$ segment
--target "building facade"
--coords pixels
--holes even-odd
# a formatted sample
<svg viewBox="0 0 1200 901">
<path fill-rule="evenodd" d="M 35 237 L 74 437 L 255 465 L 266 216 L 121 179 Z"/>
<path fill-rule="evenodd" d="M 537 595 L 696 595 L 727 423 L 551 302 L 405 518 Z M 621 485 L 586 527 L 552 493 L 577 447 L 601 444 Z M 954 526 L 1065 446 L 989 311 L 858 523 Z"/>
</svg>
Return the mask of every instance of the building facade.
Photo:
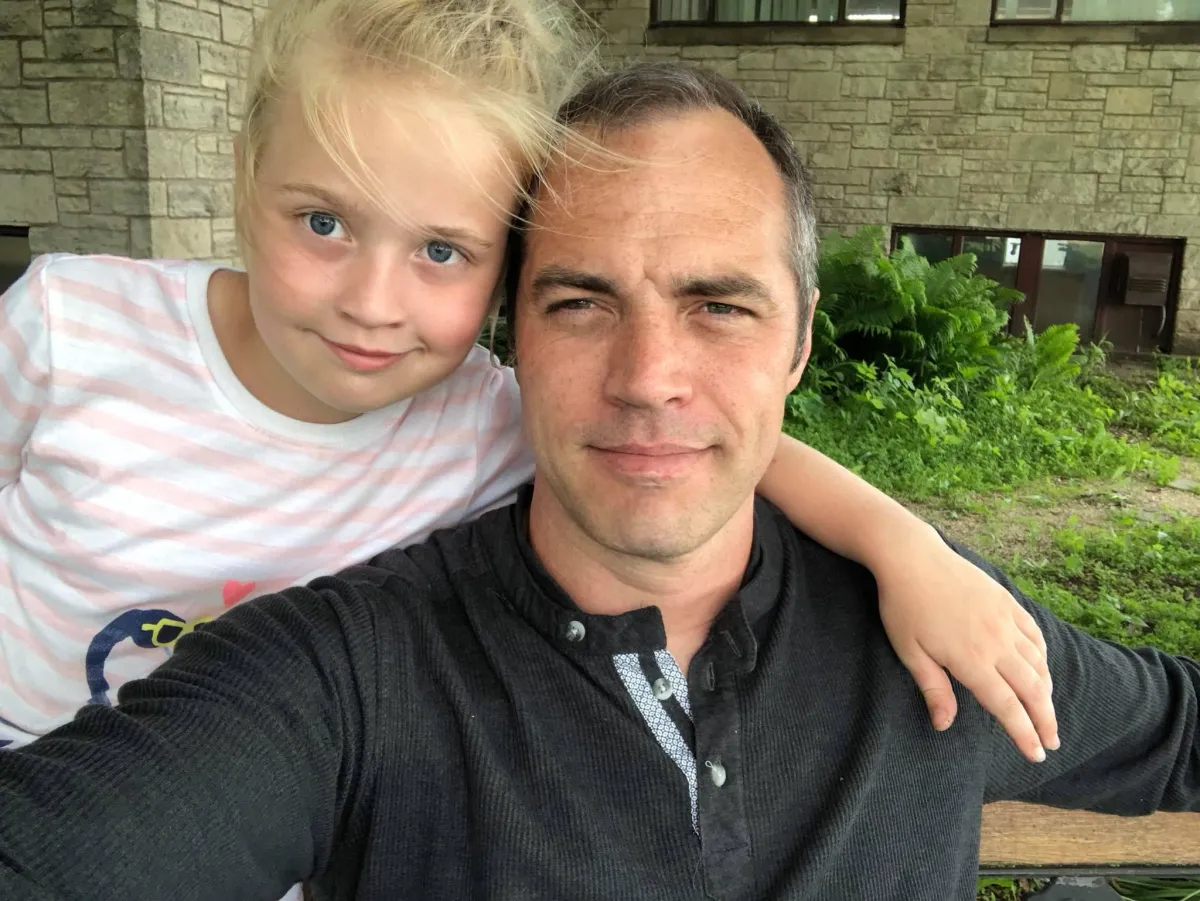
<svg viewBox="0 0 1200 901">
<path fill-rule="evenodd" d="M 1027 293 L 1015 323 L 1077 321 L 1085 337 L 1110 339 L 1120 350 L 1200 351 L 1200 0 L 581 0 L 606 36 L 604 52 L 613 61 L 649 57 L 690 60 L 731 75 L 787 125 L 808 161 L 824 227 L 886 226 L 893 239 L 906 232 L 931 259 L 971 250 L 986 273 Z M 233 141 L 244 93 L 244 47 L 265 0 L 0 0 L 0 273 L 19 271 L 23 256 L 53 250 L 233 260 Z"/>
<path fill-rule="evenodd" d="M 721 0 L 584 0 L 607 37 L 605 52 L 613 60 L 653 57 L 695 61 L 734 78 L 786 124 L 809 162 L 822 225 L 845 230 L 876 224 L 910 234 L 932 259 L 965 249 L 977 253 L 983 271 L 1028 293 L 1022 313 L 1040 328 L 1055 321 L 1077 321 L 1085 337 L 1108 338 L 1121 350 L 1200 352 L 1200 4 L 1187 0 Z"/>
</svg>

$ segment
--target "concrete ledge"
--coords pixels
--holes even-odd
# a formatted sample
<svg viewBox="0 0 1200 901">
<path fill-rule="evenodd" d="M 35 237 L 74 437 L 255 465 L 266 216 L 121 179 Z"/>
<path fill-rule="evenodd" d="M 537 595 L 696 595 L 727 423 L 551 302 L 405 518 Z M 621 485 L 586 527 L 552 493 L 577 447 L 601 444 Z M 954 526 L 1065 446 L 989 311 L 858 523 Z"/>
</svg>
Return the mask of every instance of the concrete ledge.
<svg viewBox="0 0 1200 901">
<path fill-rule="evenodd" d="M 705 45 L 712 46 L 798 44 L 803 45 L 839 45 L 854 44 L 899 45 L 904 43 L 904 28 L 894 25 L 786 25 L 724 23 L 720 24 L 663 24 L 651 25 L 646 32 L 646 44 L 654 46 L 688 46 Z"/>
<path fill-rule="evenodd" d="M 987 31 L 987 43 L 1056 44 L 1108 44 L 1153 45 L 1159 44 L 1186 45 L 1200 44 L 1200 23 L 1165 23 L 1157 24 L 1088 25 L 1082 24 L 993 24 Z"/>
</svg>

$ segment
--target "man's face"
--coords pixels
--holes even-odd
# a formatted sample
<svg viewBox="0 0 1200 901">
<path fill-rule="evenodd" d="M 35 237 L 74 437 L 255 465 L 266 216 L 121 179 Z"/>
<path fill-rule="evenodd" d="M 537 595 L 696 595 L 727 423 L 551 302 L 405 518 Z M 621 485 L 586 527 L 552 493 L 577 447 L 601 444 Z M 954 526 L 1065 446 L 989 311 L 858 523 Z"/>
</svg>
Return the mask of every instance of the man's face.
<svg viewBox="0 0 1200 901">
<path fill-rule="evenodd" d="M 674 559 L 701 547 L 739 516 L 748 524 L 753 493 L 777 446 L 785 399 L 798 382 L 803 365 L 792 367 L 797 341 L 799 306 L 786 248 L 789 233 L 783 182 L 767 152 L 749 130 L 723 110 L 666 116 L 604 139 L 606 149 L 642 161 L 630 165 L 598 157 L 558 166 L 548 173 L 532 223 L 519 291 L 516 338 L 526 429 L 538 463 L 535 502 L 557 507 L 553 518 L 578 528 L 592 540 L 613 551 L 658 560 Z"/>
</svg>

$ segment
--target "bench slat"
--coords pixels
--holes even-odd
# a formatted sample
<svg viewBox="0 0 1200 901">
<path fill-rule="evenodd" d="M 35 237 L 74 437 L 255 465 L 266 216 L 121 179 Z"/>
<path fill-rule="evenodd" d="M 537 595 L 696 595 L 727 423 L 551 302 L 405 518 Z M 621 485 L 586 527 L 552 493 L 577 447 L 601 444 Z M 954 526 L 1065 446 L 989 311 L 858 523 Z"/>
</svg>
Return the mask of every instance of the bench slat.
<svg viewBox="0 0 1200 901">
<path fill-rule="evenodd" d="M 1056 809 L 1032 804 L 1004 802 L 985 806 L 983 813 L 980 862 L 982 867 L 1020 867 L 1100 865 L 1153 865 L 1200 867 L 1200 813 L 1167 814 L 1130 818 Z"/>
</svg>

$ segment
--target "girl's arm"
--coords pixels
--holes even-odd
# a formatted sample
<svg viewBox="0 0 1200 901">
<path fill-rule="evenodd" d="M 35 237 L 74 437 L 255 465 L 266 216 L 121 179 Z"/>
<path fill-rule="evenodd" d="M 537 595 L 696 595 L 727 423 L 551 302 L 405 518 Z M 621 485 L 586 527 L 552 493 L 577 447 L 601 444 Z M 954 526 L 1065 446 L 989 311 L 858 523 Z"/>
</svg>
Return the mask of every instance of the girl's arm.
<svg viewBox="0 0 1200 901">
<path fill-rule="evenodd" d="M 1056 750 L 1058 739 L 1044 639 L 1033 617 L 1000 585 L 949 547 L 932 527 L 893 500 L 824 455 L 784 434 L 772 463 L 757 491 L 778 506 L 799 529 L 835 552 L 870 568 L 878 583 L 882 621 L 901 661 L 910 671 L 926 699 L 935 729 L 948 729 L 958 711 L 954 694 L 944 668 L 975 695 L 979 702 L 1000 721 L 1022 752 L 1033 761 L 1045 760 L 1045 748 Z"/>
<path fill-rule="evenodd" d="M 32 262 L 29 270 L 0 296 L 0 486 L 15 482 L 20 472 L 22 453 L 44 404 L 48 388 L 50 361 L 47 304 L 47 257 Z"/>
</svg>

